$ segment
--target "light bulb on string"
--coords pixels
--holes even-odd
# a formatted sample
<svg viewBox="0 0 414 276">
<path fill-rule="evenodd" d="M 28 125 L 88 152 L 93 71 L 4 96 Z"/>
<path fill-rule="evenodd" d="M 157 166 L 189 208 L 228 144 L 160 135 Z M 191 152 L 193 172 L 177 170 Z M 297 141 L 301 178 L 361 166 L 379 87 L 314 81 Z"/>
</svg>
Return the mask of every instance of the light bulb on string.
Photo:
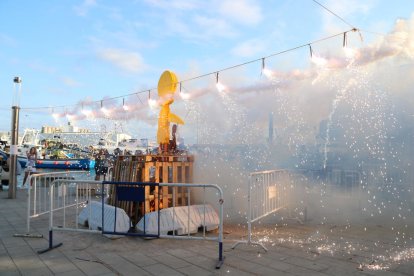
<svg viewBox="0 0 414 276">
<path fill-rule="evenodd" d="M 216 86 L 217 90 L 221 93 L 225 92 L 226 88 L 219 80 L 219 72 L 216 72 Z"/>
<path fill-rule="evenodd" d="M 312 63 L 319 67 L 324 67 L 326 66 L 328 62 L 324 57 L 320 56 L 316 53 L 315 53 L 311 47 L 310 43 L 309 45 L 310 55 L 310 59 Z"/>
<path fill-rule="evenodd" d="M 348 39 L 347 32 L 344 33 L 343 42 L 343 50 L 346 58 L 350 61 L 349 65 L 352 64 L 357 56 L 358 52 L 359 51 L 348 46 Z M 354 29 L 351 31 L 357 32 L 357 31 L 359 32 L 359 36 L 362 43 L 363 39 L 361 34 L 358 29 Z"/>
<path fill-rule="evenodd" d="M 313 57 L 313 52 L 311 44 L 309 44 L 309 46 L 310 57 L 311 61 Z"/>
<path fill-rule="evenodd" d="M 273 73 L 270 69 L 266 68 L 265 63 L 265 58 L 262 58 L 262 68 L 261 73 L 267 77 L 268 79 L 272 79 L 273 75 Z"/>
<path fill-rule="evenodd" d="M 347 32 L 344 32 L 343 35 L 343 47 L 346 47 L 347 45 Z"/>
<path fill-rule="evenodd" d="M 151 90 L 148 90 L 148 104 L 150 108 L 150 109 L 154 109 L 158 107 L 158 105 L 157 101 L 156 101 L 153 99 L 151 99 Z"/>
<path fill-rule="evenodd" d="M 103 112 L 105 116 L 109 116 L 110 114 L 110 110 L 104 107 L 103 104 L 103 100 L 101 100 L 101 108 L 102 114 Z"/>
<path fill-rule="evenodd" d="M 129 109 L 129 107 L 126 103 L 125 105 L 125 100 L 123 97 L 123 107 L 124 111 L 128 111 Z"/>
<path fill-rule="evenodd" d="M 178 83 L 180 84 L 179 87 L 179 95 L 181 98 L 181 99 L 185 100 L 189 100 L 190 98 L 190 94 L 186 93 L 185 94 L 182 90 L 182 82 Z"/>
</svg>

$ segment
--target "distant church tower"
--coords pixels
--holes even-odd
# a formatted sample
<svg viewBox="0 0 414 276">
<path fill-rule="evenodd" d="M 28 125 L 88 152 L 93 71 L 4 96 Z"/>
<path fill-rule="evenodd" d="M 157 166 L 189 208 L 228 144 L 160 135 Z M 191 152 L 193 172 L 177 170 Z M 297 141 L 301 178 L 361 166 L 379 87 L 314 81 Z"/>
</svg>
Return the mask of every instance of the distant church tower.
<svg viewBox="0 0 414 276">
<path fill-rule="evenodd" d="M 271 144 L 273 143 L 274 130 L 273 123 L 273 112 L 270 112 L 269 115 L 269 124 L 268 128 L 269 126 L 268 132 L 269 130 L 268 139 L 268 143 Z"/>
</svg>

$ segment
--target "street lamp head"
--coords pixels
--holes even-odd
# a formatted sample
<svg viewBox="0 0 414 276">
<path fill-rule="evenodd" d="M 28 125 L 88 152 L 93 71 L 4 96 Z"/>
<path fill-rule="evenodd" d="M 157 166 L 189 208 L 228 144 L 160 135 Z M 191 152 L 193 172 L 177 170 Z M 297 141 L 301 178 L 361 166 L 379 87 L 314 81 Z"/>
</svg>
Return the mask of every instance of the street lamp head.
<svg viewBox="0 0 414 276">
<path fill-rule="evenodd" d="M 15 82 L 13 83 L 21 83 L 22 81 L 23 80 L 19 77 L 15 77 L 13 81 Z"/>
</svg>

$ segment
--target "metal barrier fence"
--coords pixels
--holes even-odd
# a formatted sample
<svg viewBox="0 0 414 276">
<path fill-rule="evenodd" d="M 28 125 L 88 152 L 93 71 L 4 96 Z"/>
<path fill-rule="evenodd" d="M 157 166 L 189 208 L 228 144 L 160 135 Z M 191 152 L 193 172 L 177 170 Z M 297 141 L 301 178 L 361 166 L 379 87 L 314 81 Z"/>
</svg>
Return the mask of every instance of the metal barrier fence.
<svg viewBox="0 0 414 276">
<path fill-rule="evenodd" d="M 137 182 L 124 182 L 102 181 L 102 187 L 104 190 L 104 187 L 110 185 L 114 186 L 115 193 L 111 194 L 115 197 L 115 206 L 119 206 L 118 203 L 123 202 L 129 202 L 142 203 L 143 210 L 143 214 L 147 214 L 146 206 L 145 202 L 149 200 L 149 198 L 146 198 L 146 189 L 154 188 L 154 201 L 157 201 L 156 206 L 160 206 L 160 199 L 162 198 L 160 195 L 161 189 L 159 189 L 159 183 Z M 160 237 L 160 209 L 158 209 L 157 218 L 157 234 L 151 234 L 147 233 L 145 219 L 144 220 L 144 226 L 143 233 L 138 232 L 134 231 L 122 232 L 117 231 L 115 222 L 112 232 L 105 228 L 104 203 L 104 197 L 102 197 L 102 234 L 119 235 L 137 236 L 144 237 L 151 237 L 156 238 Z M 114 220 L 116 223 L 117 214 L 117 208 L 115 208 L 114 215 Z M 131 226 L 131 218 L 129 218 L 130 224 Z"/>
<path fill-rule="evenodd" d="M 88 173 L 84 171 L 68 171 L 66 172 L 54 172 L 34 174 L 29 175 L 27 182 L 27 217 L 26 234 L 16 234 L 13 236 L 36 237 L 42 237 L 42 235 L 30 235 L 30 227 L 31 219 L 50 212 L 50 208 L 48 200 L 49 194 L 48 186 L 56 179 L 75 179 L 75 176 L 77 176 Z"/>
<path fill-rule="evenodd" d="M 101 225 L 100 229 L 96 230 L 91 229 L 91 224 L 88 222 L 88 228 L 83 227 L 79 227 L 78 217 L 80 208 L 85 209 L 87 201 L 91 205 L 93 201 L 101 201 L 103 204 L 107 193 L 105 186 L 112 185 L 119 185 L 123 186 L 132 185 L 138 185 L 141 183 L 93 181 L 66 180 L 60 179 L 54 181 L 49 188 L 49 204 L 50 208 L 49 217 L 49 248 L 37 252 L 40 254 L 62 245 L 61 243 L 53 245 L 53 231 L 70 231 L 94 233 L 117 235 L 126 235 L 126 233 L 117 232 L 114 225 L 114 231 L 106 231 L 104 225 L 104 206 L 102 203 L 102 212 Z M 219 186 L 212 184 L 194 184 L 172 183 L 145 183 L 148 185 L 155 185 L 159 187 L 158 192 L 154 194 L 155 200 L 163 198 L 161 187 L 167 187 L 172 190 L 172 217 L 173 228 L 179 224 L 176 214 L 176 193 L 177 187 L 185 187 L 187 191 L 187 203 L 186 208 L 188 209 L 187 226 L 188 230 L 192 223 L 190 215 L 191 189 L 202 189 L 204 210 L 201 215 L 203 222 L 203 231 L 202 235 L 190 235 L 190 231 L 185 235 L 179 235 L 173 230 L 171 235 L 159 233 L 159 225 L 160 213 L 158 209 L 158 235 L 145 234 L 145 225 L 144 228 L 144 236 L 174 239 L 203 240 L 218 241 L 218 260 L 216 268 L 220 268 L 224 260 L 223 253 L 223 192 Z M 219 215 L 218 230 L 217 234 L 207 234 L 206 219 L 206 189 L 214 189 L 218 198 L 213 208 L 219 211 Z M 100 186 L 100 194 L 94 194 L 90 192 L 86 192 L 86 197 L 82 197 L 80 191 L 89 191 L 96 186 Z M 91 208 L 89 208 L 89 219 L 91 216 Z M 147 214 L 143 218 L 145 223 Z M 127 198 L 122 198 L 119 200 L 124 200 Z M 143 200 L 149 200 L 144 197 Z M 136 201 L 136 198 L 131 199 Z M 58 214 L 61 217 L 57 218 Z"/>
<path fill-rule="evenodd" d="M 77 180 L 58 179 L 53 181 L 49 187 L 48 195 L 49 195 L 49 247 L 45 249 L 37 252 L 41 254 L 61 246 L 63 243 L 53 244 L 53 230 L 66 231 L 72 231 L 92 233 L 101 233 L 102 231 L 92 229 L 91 224 L 88 224 L 87 229 L 79 227 L 79 216 L 81 208 L 83 209 L 94 201 L 103 201 L 108 192 L 102 188 L 104 188 L 101 181 Z M 89 217 L 91 217 L 91 208 L 88 209 Z M 60 215 L 60 219 L 55 219 L 56 215 Z M 53 226 L 57 220 L 59 226 Z"/>
<path fill-rule="evenodd" d="M 248 202 L 248 215 L 247 219 L 248 229 L 248 239 L 246 240 L 237 241 L 232 247 L 232 250 L 240 244 L 257 245 L 261 246 L 267 252 L 267 248 L 261 243 L 252 241 L 252 224 L 257 221 L 288 206 L 288 188 L 290 185 L 290 173 L 285 170 L 270 170 L 268 171 L 254 172 L 249 175 L 247 200 Z"/>
</svg>

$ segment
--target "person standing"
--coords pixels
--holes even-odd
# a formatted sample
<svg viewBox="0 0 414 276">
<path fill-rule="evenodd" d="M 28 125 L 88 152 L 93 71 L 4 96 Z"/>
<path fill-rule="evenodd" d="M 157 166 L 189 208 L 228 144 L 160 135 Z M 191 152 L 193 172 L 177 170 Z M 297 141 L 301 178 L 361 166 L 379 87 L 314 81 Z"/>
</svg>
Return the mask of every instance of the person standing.
<svg viewBox="0 0 414 276">
<path fill-rule="evenodd" d="M 95 157 L 95 163 L 94 167 L 95 173 L 95 180 L 98 181 L 100 180 L 102 174 L 103 176 L 104 172 L 104 158 L 105 160 L 104 150 L 102 149 L 100 149 L 96 152 Z"/>
<path fill-rule="evenodd" d="M 104 182 L 106 179 L 107 181 L 106 176 L 108 173 L 109 167 L 111 166 L 111 162 L 109 153 L 107 149 L 104 149 L 102 153 L 103 162 L 102 167 L 102 173 L 104 177 Z"/>
<path fill-rule="evenodd" d="M 26 181 L 29 175 L 35 172 L 36 172 L 37 151 L 36 147 L 32 147 L 32 149 L 31 147 L 28 153 L 27 151 L 27 156 L 28 160 L 27 165 L 25 170 L 25 174 L 22 186 L 25 186 Z"/>
<path fill-rule="evenodd" d="M 170 147 L 169 148 L 171 153 L 176 153 L 177 149 L 177 124 L 174 124 L 172 127 L 172 140 L 171 138 L 169 145 L 170 143 Z"/>
</svg>

